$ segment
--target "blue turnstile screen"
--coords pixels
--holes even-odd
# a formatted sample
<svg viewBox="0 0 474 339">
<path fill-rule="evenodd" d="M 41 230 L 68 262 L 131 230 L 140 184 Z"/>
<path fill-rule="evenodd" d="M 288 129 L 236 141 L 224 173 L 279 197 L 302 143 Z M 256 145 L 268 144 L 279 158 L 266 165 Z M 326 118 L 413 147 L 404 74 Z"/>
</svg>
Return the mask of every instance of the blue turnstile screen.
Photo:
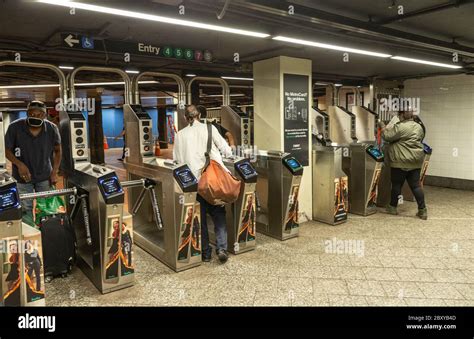
<svg viewBox="0 0 474 339">
<path fill-rule="evenodd" d="M 7 209 L 18 207 L 20 203 L 19 202 L 17 190 L 15 187 L 12 187 L 7 189 L 0 192 L 0 211 L 3 211 Z"/>
<path fill-rule="evenodd" d="M 245 182 L 256 182 L 258 174 L 257 173 L 253 166 L 250 164 L 248 160 L 243 160 L 235 164 L 235 167 L 237 171 Z"/>
<path fill-rule="evenodd" d="M 123 191 L 119 181 L 117 177 L 113 176 L 114 177 L 110 177 L 102 179 L 99 182 L 106 196 L 109 196 L 117 193 L 121 193 Z"/>
<path fill-rule="evenodd" d="M 372 146 L 370 146 L 366 148 L 366 152 L 375 160 L 379 162 L 383 161 L 384 157 L 383 153 L 378 149 Z"/>
<path fill-rule="evenodd" d="M 187 165 L 186 165 L 174 170 L 174 176 L 180 186 L 183 190 L 184 192 L 189 191 L 191 191 L 197 189 L 197 186 L 198 182 L 196 178 L 193 174 L 192 172 Z"/>
</svg>

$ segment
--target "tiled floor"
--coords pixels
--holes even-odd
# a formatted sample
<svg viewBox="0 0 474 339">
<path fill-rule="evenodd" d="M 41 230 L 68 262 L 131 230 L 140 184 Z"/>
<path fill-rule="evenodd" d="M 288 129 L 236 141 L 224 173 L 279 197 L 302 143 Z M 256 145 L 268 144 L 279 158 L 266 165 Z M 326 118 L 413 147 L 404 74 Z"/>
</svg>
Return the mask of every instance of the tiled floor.
<svg viewBox="0 0 474 339">
<path fill-rule="evenodd" d="M 330 226 L 315 222 L 301 224 L 299 237 L 283 242 L 258 234 L 258 247 L 254 251 L 231 257 L 228 263 L 221 265 L 215 260 L 184 272 L 175 273 L 140 249 L 135 246 L 136 270 L 136 286 L 102 296 L 78 268 L 67 278 L 55 280 L 47 286 L 47 304 L 52 306 L 69 305 L 127 305 L 170 306 L 174 305 L 191 306 L 233 305 L 318 306 L 374 306 L 378 305 L 403 306 L 446 306 L 474 306 L 474 207 L 474 192 L 425 187 L 430 217 L 428 221 L 421 221 L 414 217 L 416 210 L 416 203 L 408 202 L 400 206 L 401 216 L 392 216 L 380 213 L 367 217 L 351 216 L 347 223 L 337 226 Z M 346 241 L 344 249 L 359 249 L 353 254 L 327 253 L 327 241 L 337 244 L 338 240 Z"/>
</svg>

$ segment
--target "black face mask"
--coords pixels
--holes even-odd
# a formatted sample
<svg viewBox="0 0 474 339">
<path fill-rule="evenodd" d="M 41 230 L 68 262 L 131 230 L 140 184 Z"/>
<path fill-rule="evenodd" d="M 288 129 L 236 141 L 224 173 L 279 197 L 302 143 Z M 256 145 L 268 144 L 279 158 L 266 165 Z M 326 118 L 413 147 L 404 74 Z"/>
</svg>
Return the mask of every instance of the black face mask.
<svg viewBox="0 0 474 339">
<path fill-rule="evenodd" d="M 41 127 L 43 125 L 44 121 L 43 119 L 32 117 L 28 117 L 27 120 L 27 124 L 31 127 Z"/>
</svg>

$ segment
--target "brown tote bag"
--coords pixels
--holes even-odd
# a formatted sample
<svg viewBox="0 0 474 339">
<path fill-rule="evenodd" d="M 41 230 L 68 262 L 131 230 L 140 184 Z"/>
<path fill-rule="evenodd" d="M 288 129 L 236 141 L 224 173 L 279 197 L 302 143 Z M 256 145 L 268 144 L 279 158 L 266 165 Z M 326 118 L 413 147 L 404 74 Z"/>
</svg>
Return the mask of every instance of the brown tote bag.
<svg viewBox="0 0 474 339">
<path fill-rule="evenodd" d="M 205 154 L 206 158 L 206 162 L 200 179 L 198 185 L 198 193 L 209 203 L 213 205 L 219 205 L 232 203 L 236 201 L 239 195 L 241 186 L 241 182 L 233 176 L 217 162 L 210 159 L 210 154 L 212 146 L 212 124 L 207 123 L 208 135 L 207 150 Z"/>
</svg>

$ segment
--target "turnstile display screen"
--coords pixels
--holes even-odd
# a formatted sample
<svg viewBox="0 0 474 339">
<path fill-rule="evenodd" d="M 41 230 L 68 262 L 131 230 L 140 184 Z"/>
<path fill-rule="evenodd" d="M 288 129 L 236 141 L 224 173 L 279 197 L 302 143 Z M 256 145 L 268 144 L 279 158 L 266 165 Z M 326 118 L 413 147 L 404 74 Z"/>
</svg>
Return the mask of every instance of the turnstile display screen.
<svg viewBox="0 0 474 339">
<path fill-rule="evenodd" d="M 297 159 L 293 157 L 285 157 L 287 158 L 283 158 L 283 162 L 288 169 L 295 175 L 301 175 L 303 171 L 303 167 Z"/>
<path fill-rule="evenodd" d="M 370 146 L 366 148 L 366 152 L 375 160 L 379 162 L 383 161 L 384 157 L 383 153 L 378 149 L 372 146 Z"/>
<path fill-rule="evenodd" d="M 197 189 L 197 186 L 198 182 L 196 178 L 193 174 L 192 172 L 187 165 L 186 165 L 174 170 L 174 176 L 180 186 L 183 190 L 184 192 L 193 191 Z"/>
<path fill-rule="evenodd" d="M 143 106 L 137 105 L 131 105 L 131 107 L 134 111 L 138 118 L 143 119 L 150 119 L 150 117 L 148 113 L 141 107 Z"/>
<path fill-rule="evenodd" d="M 113 176 L 114 177 L 110 177 L 103 179 L 102 178 L 99 182 L 106 196 L 109 196 L 117 193 L 121 193 L 123 191 L 119 181 L 117 177 Z"/>
<path fill-rule="evenodd" d="M 256 182 L 257 180 L 258 175 L 256 171 L 252 165 L 250 164 L 248 160 L 243 160 L 235 164 L 235 167 L 237 171 L 245 182 Z"/>
<path fill-rule="evenodd" d="M 14 208 L 19 206 L 19 202 L 17 190 L 15 187 L 12 187 L 7 189 L 0 192 L 0 211 L 3 211 L 7 209 Z"/>
</svg>

